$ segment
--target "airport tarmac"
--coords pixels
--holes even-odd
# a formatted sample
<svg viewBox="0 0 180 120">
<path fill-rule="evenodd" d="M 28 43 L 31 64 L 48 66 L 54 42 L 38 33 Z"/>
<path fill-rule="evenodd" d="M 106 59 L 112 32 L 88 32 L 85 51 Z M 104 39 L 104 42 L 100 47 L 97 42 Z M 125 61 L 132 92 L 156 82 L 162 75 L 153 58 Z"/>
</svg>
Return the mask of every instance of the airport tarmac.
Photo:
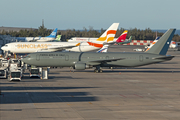
<svg viewBox="0 0 180 120">
<path fill-rule="evenodd" d="M 179 120 L 180 118 L 180 51 L 169 51 L 168 54 L 177 56 L 170 61 L 158 64 L 154 64 L 135 68 L 131 68 L 107 69 L 103 69 L 103 73 L 94 73 L 92 68 L 82 71 L 78 71 L 70 72 L 70 68 L 64 68 L 50 69 L 49 78 L 48 80 L 41 80 L 38 78 L 29 78 L 27 72 L 21 82 L 10 82 L 6 79 L 0 79 L 0 87 L 1 91 L 0 100 L 0 120 L 15 120 L 19 119 L 34 120 L 38 119 L 49 120 L 100 120 Z M 135 48 L 143 48 L 138 46 L 111 46 L 108 50 L 114 52 L 131 51 Z"/>
</svg>

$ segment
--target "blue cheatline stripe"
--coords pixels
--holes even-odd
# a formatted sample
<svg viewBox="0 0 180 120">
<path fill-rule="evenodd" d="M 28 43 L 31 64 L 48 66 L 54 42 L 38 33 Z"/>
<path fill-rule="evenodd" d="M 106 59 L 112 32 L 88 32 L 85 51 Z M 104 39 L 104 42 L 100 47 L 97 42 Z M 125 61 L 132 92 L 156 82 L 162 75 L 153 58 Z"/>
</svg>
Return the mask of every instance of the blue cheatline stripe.
<svg viewBox="0 0 180 120">
<path fill-rule="evenodd" d="M 108 48 L 104 48 L 104 49 L 98 51 L 98 53 L 103 51 L 107 49 Z"/>
</svg>

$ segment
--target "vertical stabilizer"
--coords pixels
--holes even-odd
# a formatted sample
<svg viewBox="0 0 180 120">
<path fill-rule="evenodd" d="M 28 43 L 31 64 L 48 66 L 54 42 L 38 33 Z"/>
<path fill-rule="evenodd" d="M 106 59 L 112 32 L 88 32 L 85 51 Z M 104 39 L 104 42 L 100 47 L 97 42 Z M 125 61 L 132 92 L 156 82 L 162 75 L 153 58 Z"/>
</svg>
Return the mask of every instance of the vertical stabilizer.
<svg viewBox="0 0 180 120">
<path fill-rule="evenodd" d="M 47 37 L 57 38 L 56 37 L 57 31 L 57 27 L 55 30 L 54 28 L 54 31 L 48 36 Z"/>
<path fill-rule="evenodd" d="M 61 37 L 61 35 L 57 35 L 56 39 L 54 40 L 59 41 L 60 41 Z"/>
<path fill-rule="evenodd" d="M 106 52 L 107 52 L 108 48 L 109 45 L 104 45 L 101 49 L 97 51 L 97 53 Z"/>
<path fill-rule="evenodd" d="M 108 42 L 113 41 L 118 27 L 119 25 L 119 23 L 114 23 L 102 34 L 96 41 Z"/>
<path fill-rule="evenodd" d="M 124 42 L 126 38 L 128 30 L 125 30 L 118 38 L 116 41 L 117 43 L 122 42 Z"/>
<path fill-rule="evenodd" d="M 168 49 L 172 39 L 174 35 L 176 29 L 170 29 L 165 33 L 164 33 L 162 37 L 145 53 L 150 53 L 162 55 L 166 55 Z"/>
<path fill-rule="evenodd" d="M 151 45 L 147 48 L 145 52 L 146 52 L 158 41 L 160 37 L 156 37 L 156 38 Z"/>
</svg>

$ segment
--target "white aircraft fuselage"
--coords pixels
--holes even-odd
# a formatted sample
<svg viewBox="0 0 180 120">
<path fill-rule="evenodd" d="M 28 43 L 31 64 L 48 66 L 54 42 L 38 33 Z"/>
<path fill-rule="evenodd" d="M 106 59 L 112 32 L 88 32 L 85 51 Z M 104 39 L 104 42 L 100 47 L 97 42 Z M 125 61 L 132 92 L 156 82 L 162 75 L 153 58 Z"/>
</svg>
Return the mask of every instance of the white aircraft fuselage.
<svg viewBox="0 0 180 120">
<path fill-rule="evenodd" d="M 27 42 L 34 41 L 39 42 L 43 42 L 52 41 L 56 39 L 52 37 L 17 37 L 16 39 L 19 41 L 23 41 Z"/>
<path fill-rule="evenodd" d="M 26 53 L 41 52 L 45 52 L 62 51 L 67 51 L 80 52 L 84 52 L 96 50 L 100 49 L 103 45 L 102 44 L 92 43 L 92 44 L 85 42 L 80 43 L 76 42 L 17 42 L 13 43 L 9 43 L 2 47 L 0 48 L 5 51 L 9 51 L 13 53 Z M 68 47 L 69 45 L 69 49 Z"/>
<path fill-rule="evenodd" d="M 95 38 L 81 37 L 74 37 L 70 39 L 69 38 L 68 42 L 93 42 L 97 40 L 99 38 Z M 119 38 L 114 38 L 113 42 L 114 42 Z"/>
</svg>

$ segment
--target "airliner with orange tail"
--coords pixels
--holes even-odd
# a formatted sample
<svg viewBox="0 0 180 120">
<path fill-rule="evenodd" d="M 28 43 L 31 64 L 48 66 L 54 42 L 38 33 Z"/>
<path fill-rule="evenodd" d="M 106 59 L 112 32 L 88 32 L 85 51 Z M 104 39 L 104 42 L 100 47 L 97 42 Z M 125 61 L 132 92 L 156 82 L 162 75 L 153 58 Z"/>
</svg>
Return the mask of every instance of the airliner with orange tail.
<svg viewBox="0 0 180 120">
<path fill-rule="evenodd" d="M 81 52 L 85 52 L 89 51 L 98 50 L 102 48 L 106 43 L 111 43 L 114 39 L 117 29 L 119 25 L 119 23 L 113 23 L 97 40 L 90 42 L 92 41 L 84 42 L 19 42 L 4 44 L 6 45 L 0 48 L 5 51 L 9 51 L 13 53 L 24 53 L 41 52 L 47 52 L 62 51 L 67 52 L 65 51 Z"/>
<path fill-rule="evenodd" d="M 129 30 L 125 30 L 118 38 L 114 38 L 114 40 L 110 42 L 121 44 L 125 44 L 131 42 L 131 40 L 130 39 L 132 38 L 127 39 L 126 38 L 128 31 Z M 74 41 L 79 42 L 93 42 L 97 40 L 99 38 L 95 38 L 81 37 L 74 37 L 70 39 L 69 38 L 68 42 L 76 42 Z"/>
</svg>

